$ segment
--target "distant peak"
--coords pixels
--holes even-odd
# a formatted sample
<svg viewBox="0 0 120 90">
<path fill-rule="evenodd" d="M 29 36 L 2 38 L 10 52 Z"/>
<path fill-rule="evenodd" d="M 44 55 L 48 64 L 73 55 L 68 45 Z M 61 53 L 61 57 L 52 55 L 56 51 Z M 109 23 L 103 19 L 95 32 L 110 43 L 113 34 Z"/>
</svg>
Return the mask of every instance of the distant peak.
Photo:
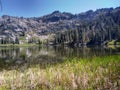
<svg viewBox="0 0 120 90">
<path fill-rule="evenodd" d="M 6 17 L 11 17 L 8 15 L 4 15 L 1 17 L 5 18 Z"/>
<path fill-rule="evenodd" d="M 58 11 L 55 11 L 51 14 L 61 13 L 61 12 L 57 10 Z"/>
</svg>

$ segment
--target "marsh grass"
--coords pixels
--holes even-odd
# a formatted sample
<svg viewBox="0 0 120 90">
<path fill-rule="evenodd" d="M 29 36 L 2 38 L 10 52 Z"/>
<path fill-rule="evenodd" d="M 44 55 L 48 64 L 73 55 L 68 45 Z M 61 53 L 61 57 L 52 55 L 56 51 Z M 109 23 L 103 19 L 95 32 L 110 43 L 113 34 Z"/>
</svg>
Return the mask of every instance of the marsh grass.
<svg viewBox="0 0 120 90">
<path fill-rule="evenodd" d="M 33 67 L 32 66 L 29 68 L 23 71 L 23 72 L 19 70 L 8 70 L 10 71 L 5 70 L 1 71 L 0 74 L 0 90 L 111 90 L 119 90 L 120 88 L 120 56 L 116 55 L 114 56 L 98 57 L 94 57 L 89 59 L 85 59 L 75 58 L 69 59 L 71 58 L 66 58 L 65 62 L 61 64 L 52 65 L 48 65 L 48 67 L 44 69 L 41 69 L 39 65 L 37 65 Z"/>
</svg>

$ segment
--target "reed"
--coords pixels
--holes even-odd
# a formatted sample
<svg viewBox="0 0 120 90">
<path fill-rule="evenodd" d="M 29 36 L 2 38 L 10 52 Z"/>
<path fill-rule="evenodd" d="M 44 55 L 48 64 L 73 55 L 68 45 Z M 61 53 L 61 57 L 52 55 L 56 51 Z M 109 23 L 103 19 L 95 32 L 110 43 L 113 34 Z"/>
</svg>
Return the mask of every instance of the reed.
<svg viewBox="0 0 120 90">
<path fill-rule="evenodd" d="M 114 89 L 116 90 L 120 89 L 120 56 L 118 55 L 114 55 L 116 56 L 97 57 L 89 58 L 89 59 L 71 58 L 73 59 L 66 58 L 65 62 L 61 64 L 53 65 L 52 66 L 48 65 L 48 67 L 44 69 L 41 69 L 39 65 L 37 65 L 33 67 L 31 67 L 21 72 L 20 70 L 4 70 L 0 72 L 0 90 L 98 90 L 100 89 L 105 90 L 109 89 L 114 90 Z"/>
</svg>

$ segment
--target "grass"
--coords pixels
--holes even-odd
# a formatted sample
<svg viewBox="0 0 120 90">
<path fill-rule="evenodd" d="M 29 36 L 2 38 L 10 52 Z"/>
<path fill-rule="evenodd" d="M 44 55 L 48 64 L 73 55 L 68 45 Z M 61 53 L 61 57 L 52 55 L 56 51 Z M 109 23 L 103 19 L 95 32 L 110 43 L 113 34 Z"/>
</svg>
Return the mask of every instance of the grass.
<svg viewBox="0 0 120 90">
<path fill-rule="evenodd" d="M 37 46 L 37 44 L 0 44 L 1 47 L 6 46 L 6 47 L 15 46 L 24 47 L 33 46 Z"/>
<path fill-rule="evenodd" d="M 114 45 L 116 41 L 117 40 L 113 40 L 109 42 L 108 41 L 108 45 Z"/>
<path fill-rule="evenodd" d="M 113 41 L 108 42 L 108 45 L 120 45 L 120 42 L 115 40 L 111 40 Z"/>
<path fill-rule="evenodd" d="M 64 63 L 55 65 L 54 66 L 48 65 L 47 68 L 43 69 L 41 69 L 39 65 L 29 67 L 29 68 L 23 71 L 19 70 L 8 70 L 10 71 L 5 70 L 1 71 L 0 74 L 0 90 L 111 90 L 119 90 L 120 88 L 120 56 L 118 55 L 114 55 L 116 56 L 97 57 L 92 58 L 88 59 L 84 59 L 76 58 L 71 59 L 67 58 Z"/>
<path fill-rule="evenodd" d="M 120 42 L 116 42 L 116 45 L 120 45 Z"/>
</svg>

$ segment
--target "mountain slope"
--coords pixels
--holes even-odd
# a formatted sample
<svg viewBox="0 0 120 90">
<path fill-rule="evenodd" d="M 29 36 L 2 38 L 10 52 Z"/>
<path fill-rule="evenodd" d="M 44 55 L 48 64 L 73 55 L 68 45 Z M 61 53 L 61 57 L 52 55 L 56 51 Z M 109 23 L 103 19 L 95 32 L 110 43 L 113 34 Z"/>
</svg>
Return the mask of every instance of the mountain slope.
<svg viewBox="0 0 120 90">
<path fill-rule="evenodd" d="M 2 16 L 0 19 L 0 42 L 1 44 L 14 43 L 25 43 L 23 42 L 30 43 L 43 43 L 61 44 L 78 45 L 82 45 L 87 44 L 91 45 L 95 44 L 100 45 L 105 44 L 110 41 L 113 40 L 119 41 L 120 39 L 120 7 L 118 7 L 114 9 L 113 8 L 109 8 L 99 9 L 95 11 L 90 10 L 84 13 L 76 14 L 76 15 L 69 13 L 64 12 L 62 13 L 58 11 L 56 11 L 48 15 L 47 15 L 40 17 L 27 18 L 19 17 L 14 17 L 6 15 Z"/>
</svg>

